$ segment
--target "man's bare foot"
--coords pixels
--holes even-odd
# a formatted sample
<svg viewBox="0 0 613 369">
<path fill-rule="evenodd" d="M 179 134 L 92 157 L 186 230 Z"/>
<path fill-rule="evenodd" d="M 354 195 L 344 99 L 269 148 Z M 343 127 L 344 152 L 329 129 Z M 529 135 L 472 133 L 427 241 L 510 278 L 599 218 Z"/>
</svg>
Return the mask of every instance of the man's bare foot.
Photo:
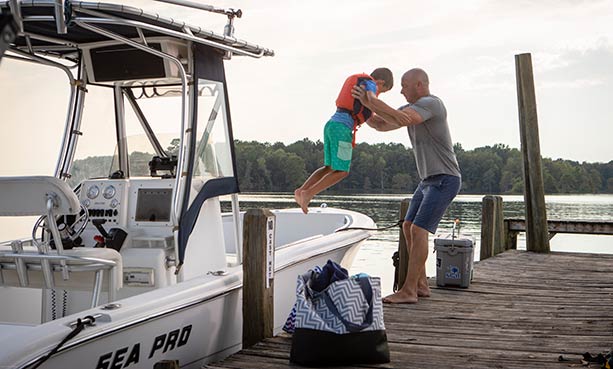
<svg viewBox="0 0 613 369">
<path fill-rule="evenodd" d="M 418 297 L 416 296 L 412 296 L 402 291 L 399 291 L 395 293 L 386 297 L 384 297 L 382 301 L 385 303 L 396 304 L 413 304 L 418 302 Z"/>
<path fill-rule="evenodd" d="M 421 278 L 418 282 L 417 291 L 418 296 L 421 297 L 430 297 L 431 295 L 431 290 L 430 290 L 427 278 Z"/>
<path fill-rule="evenodd" d="M 429 287 L 421 288 L 423 287 L 418 287 L 417 293 L 418 297 L 430 297 L 431 295 L 431 291 Z"/>
</svg>

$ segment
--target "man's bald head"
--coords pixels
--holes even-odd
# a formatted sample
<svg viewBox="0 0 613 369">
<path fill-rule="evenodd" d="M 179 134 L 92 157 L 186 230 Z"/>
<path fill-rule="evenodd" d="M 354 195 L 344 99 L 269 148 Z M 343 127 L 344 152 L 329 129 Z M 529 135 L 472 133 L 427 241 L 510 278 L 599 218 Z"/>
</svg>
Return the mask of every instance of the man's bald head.
<svg viewBox="0 0 613 369">
<path fill-rule="evenodd" d="M 423 69 L 417 68 L 413 68 L 404 73 L 401 80 L 402 86 L 401 94 L 404 95 L 408 102 L 413 103 L 422 97 L 430 94 L 429 87 L 429 79 L 427 73 Z"/>
<path fill-rule="evenodd" d="M 403 78 L 405 78 L 416 81 L 419 81 L 425 84 L 425 85 L 429 85 L 429 79 L 427 74 L 423 69 L 419 68 L 413 68 L 406 72 L 403 76 Z"/>
</svg>

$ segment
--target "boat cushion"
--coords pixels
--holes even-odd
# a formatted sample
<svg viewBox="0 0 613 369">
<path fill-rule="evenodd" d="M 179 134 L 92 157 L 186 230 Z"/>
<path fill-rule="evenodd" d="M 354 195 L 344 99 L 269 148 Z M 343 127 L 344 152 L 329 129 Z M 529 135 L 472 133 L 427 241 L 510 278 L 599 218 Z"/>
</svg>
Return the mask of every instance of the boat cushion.
<svg viewBox="0 0 613 369">
<path fill-rule="evenodd" d="M 47 214 L 47 195 L 53 196 L 55 203 L 54 214 L 58 215 L 75 214 L 79 212 L 80 206 L 77 196 L 72 190 L 67 183 L 55 177 L 49 176 L 30 176 L 26 177 L 0 177 L 0 216 L 38 216 Z"/>
</svg>

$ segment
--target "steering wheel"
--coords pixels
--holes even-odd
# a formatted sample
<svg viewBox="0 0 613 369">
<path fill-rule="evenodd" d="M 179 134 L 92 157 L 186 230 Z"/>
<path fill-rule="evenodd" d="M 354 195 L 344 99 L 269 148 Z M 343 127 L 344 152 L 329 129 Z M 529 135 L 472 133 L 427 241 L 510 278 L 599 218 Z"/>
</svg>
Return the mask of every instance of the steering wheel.
<svg viewBox="0 0 613 369">
<path fill-rule="evenodd" d="M 78 239 L 87 226 L 89 219 L 89 213 L 87 208 L 82 204 L 80 204 L 80 211 L 78 215 L 64 215 L 57 218 L 56 221 L 60 235 L 62 239 L 62 243 L 70 246 L 64 248 L 68 249 L 74 247 L 73 243 Z M 32 232 L 32 239 L 34 244 L 39 247 L 43 245 L 36 239 L 36 234 L 39 228 L 43 230 L 43 234 L 46 233 L 51 234 L 51 230 L 46 222 L 47 216 L 43 214 L 35 223 Z M 49 239 L 53 240 L 53 236 Z"/>
</svg>

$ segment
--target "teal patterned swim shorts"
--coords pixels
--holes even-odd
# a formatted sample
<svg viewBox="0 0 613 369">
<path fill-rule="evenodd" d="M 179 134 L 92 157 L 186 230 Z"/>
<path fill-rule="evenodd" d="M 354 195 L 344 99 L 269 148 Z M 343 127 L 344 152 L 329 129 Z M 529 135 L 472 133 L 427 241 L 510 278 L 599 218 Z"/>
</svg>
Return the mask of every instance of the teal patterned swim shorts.
<svg viewBox="0 0 613 369">
<path fill-rule="evenodd" d="M 351 129 L 342 123 L 330 120 L 326 124 L 324 128 L 324 165 L 329 166 L 334 170 L 349 172 L 351 161 L 353 148 L 352 145 L 352 129 Z"/>
</svg>

